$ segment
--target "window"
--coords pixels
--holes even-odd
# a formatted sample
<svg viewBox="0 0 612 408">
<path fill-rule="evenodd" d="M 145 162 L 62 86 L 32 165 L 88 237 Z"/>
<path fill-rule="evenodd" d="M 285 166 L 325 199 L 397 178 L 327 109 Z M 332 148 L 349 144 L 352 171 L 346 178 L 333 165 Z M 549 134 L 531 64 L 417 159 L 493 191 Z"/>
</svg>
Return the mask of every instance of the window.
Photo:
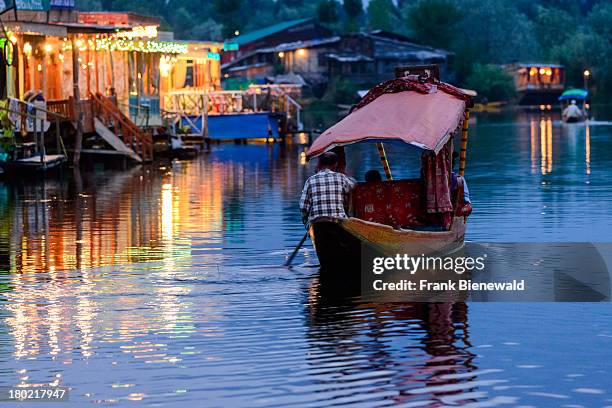
<svg viewBox="0 0 612 408">
<path fill-rule="evenodd" d="M 184 87 L 193 87 L 194 85 L 194 64 L 193 60 L 187 60 L 186 74 Z"/>
</svg>

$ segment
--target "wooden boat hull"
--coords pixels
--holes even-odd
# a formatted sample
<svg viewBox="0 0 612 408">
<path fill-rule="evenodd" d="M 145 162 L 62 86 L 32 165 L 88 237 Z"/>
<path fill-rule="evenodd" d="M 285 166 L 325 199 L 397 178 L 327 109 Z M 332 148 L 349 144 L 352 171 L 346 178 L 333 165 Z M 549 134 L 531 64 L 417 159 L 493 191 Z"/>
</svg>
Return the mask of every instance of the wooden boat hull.
<svg viewBox="0 0 612 408">
<path fill-rule="evenodd" d="M 363 249 L 385 256 L 394 256 L 398 254 L 406 254 L 414 256 L 425 255 L 446 255 L 451 254 L 463 248 L 466 226 L 466 221 L 464 217 L 455 217 L 449 231 L 421 231 L 404 229 L 398 230 L 386 225 L 370 222 L 355 218 L 330 220 L 315 222 L 311 228 L 310 233 L 322 270 L 332 270 L 345 272 L 349 270 L 354 274 L 360 271 Z"/>
</svg>

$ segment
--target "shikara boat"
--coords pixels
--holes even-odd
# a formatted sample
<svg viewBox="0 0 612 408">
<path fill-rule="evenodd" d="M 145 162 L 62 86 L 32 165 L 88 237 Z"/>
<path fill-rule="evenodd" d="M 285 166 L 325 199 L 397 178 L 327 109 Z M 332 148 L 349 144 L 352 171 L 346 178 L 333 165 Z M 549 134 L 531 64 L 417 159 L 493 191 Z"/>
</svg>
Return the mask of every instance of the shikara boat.
<svg viewBox="0 0 612 408">
<path fill-rule="evenodd" d="M 378 149 L 387 180 L 378 182 L 357 183 L 351 197 L 353 212 L 348 219 L 318 219 L 313 222 L 309 232 L 317 253 L 322 269 L 355 268 L 361 261 L 361 254 L 365 248 L 390 256 L 398 254 L 421 255 L 450 254 L 463 248 L 467 221 L 471 207 L 463 200 L 463 178 L 452 177 L 453 135 L 461 133 L 459 176 L 464 176 L 468 135 L 469 109 L 472 105 L 473 94 L 439 81 L 436 70 L 423 67 L 398 69 L 394 79 L 378 85 L 368 92 L 346 117 L 320 135 L 307 150 L 307 158 L 313 158 L 330 150 L 357 143 L 373 143 Z M 394 180 L 386 157 L 383 142 L 404 142 L 423 150 L 421 179 Z"/>
<path fill-rule="evenodd" d="M 581 122 L 585 121 L 588 117 L 586 101 L 588 96 L 588 91 L 584 89 L 569 89 L 564 91 L 558 99 L 561 103 L 562 114 L 562 118 L 565 123 L 574 123 Z M 576 105 L 580 110 L 582 114 L 579 116 L 567 116 L 565 113 L 565 109 L 572 103 Z"/>
</svg>

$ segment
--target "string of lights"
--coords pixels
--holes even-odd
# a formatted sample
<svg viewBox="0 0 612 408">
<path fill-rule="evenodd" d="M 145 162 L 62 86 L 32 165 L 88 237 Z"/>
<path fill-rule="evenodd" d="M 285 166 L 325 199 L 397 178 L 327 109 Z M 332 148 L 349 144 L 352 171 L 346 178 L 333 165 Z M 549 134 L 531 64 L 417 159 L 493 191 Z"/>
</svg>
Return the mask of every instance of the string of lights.
<svg viewBox="0 0 612 408">
<path fill-rule="evenodd" d="M 84 40 L 80 39 L 75 42 L 80 51 L 92 50 L 99 51 L 115 51 L 128 52 L 132 51 L 146 53 L 177 54 L 184 54 L 188 52 L 188 45 L 183 43 L 171 42 L 163 42 L 151 40 L 135 40 L 126 38 L 106 37 L 104 38 Z M 62 47 L 63 51 L 67 51 L 72 49 L 71 43 L 65 40 Z"/>
</svg>

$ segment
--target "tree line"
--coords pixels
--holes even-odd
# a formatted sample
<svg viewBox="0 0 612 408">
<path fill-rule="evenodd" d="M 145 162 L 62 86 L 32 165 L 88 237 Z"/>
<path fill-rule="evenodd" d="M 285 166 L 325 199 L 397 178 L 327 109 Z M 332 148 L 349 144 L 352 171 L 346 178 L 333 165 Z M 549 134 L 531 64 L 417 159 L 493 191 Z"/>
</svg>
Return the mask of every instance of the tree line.
<svg viewBox="0 0 612 408">
<path fill-rule="evenodd" d="M 177 38 L 222 40 L 233 37 L 236 32 L 246 32 L 287 20 L 312 17 L 337 32 L 348 32 L 370 29 L 383 29 L 403 34 L 420 43 L 449 50 L 454 53 L 453 64 L 457 84 L 474 88 L 492 99 L 503 99 L 511 96 L 512 88 L 508 77 L 499 69 L 498 64 L 520 61 L 557 62 L 566 66 L 566 83 L 570 86 L 582 86 L 584 69 L 592 72 L 591 89 L 597 99 L 603 100 L 612 93 L 612 70 L 607 69 L 612 61 L 612 3 L 608 0 L 372 0 L 365 4 L 358 0 L 81 0 L 78 7 L 87 10 L 111 10 L 130 11 L 161 17 L 163 28 L 174 31 Z"/>
</svg>

